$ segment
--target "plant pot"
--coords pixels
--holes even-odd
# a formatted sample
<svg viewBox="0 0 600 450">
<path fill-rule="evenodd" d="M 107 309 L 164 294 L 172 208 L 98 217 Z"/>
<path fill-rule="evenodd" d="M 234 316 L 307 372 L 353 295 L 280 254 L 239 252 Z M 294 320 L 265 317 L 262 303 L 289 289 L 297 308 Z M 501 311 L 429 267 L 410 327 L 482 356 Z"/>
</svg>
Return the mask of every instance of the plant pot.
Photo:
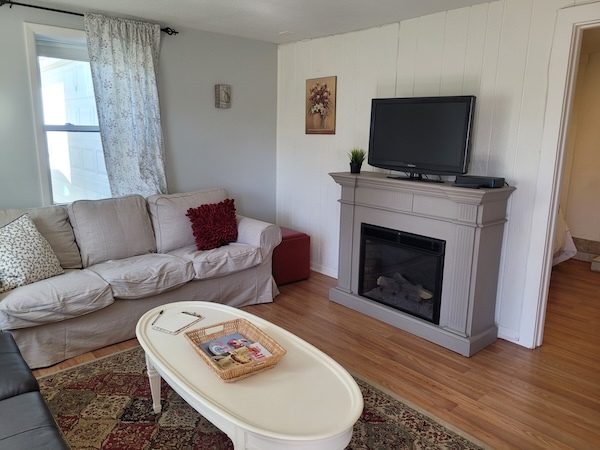
<svg viewBox="0 0 600 450">
<path fill-rule="evenodd" d="M 360 173 L 361 169 L 362 163 L 356 163 L 350 162 L 350 172 L 353 173 Z"/>
</svg>

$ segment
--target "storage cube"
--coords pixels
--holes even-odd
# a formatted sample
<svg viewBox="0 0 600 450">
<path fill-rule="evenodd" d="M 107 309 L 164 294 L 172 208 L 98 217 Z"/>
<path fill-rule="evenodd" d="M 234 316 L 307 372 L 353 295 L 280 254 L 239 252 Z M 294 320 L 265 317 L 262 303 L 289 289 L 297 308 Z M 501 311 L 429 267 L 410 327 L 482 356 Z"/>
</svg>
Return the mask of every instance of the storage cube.
<svg viewBox="0 0 600 450">
<path fill-rule="evenodd" d="M 281 227 L 282 241 L 274 250 L 273 255 L 273 276 L 277 285 L 281 285 L 309 278 L 310 270 L 310 238 L 307 234 L 291 229 L 285 227 Z"/>
</svg>

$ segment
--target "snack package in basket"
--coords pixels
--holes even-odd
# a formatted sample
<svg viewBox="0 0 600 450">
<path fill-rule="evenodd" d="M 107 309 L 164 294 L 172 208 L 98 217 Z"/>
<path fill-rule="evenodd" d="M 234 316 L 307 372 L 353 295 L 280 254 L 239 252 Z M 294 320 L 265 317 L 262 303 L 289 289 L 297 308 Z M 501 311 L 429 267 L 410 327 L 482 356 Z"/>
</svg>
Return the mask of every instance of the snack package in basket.
<svg viewBox="0 0 600 450">
<path fill-rule="evenodd" d="M 251 343 L 251 342 L 239 333 L 235 333 L 201 344 L 200 347 L 210 356 L 217 356 L 246 346 Z"/>
<path fill-rule="evenodd" d="M 245 364 L 272 356 L 272 354 L 261 344 L 257 342 L 252 343 L 242 335 L 236 333 L 202 344 L 201 347 L 221 369 L 226 369 Z"/>
</svg>

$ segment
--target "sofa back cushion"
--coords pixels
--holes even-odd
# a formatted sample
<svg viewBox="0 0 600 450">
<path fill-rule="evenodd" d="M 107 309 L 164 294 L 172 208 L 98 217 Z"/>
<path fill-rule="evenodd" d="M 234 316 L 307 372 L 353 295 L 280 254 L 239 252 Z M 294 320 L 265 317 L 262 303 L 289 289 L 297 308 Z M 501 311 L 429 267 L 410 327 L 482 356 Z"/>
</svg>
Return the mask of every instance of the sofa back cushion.
<svg viewBox="0 0 600 450">
<path fill-rule="evenodd" d="M 157 252 L 164 253 L 194 244 L 195 242 L 190 221 L 186 214 L 188 210 L 206 204 L 218 203 L 228 198 L 228 192 L 224 189 L 207 189 L 187 193 L 161 194 L 154 195 L 147 198 L 148 208 L 156 238 Z"/>
<path fill-rule="evenodd" d="M 156 246 L 153 232 L 144 197 L 136 194 L 123 197 L 98 200 L 81 200 L 71 203 L 68 207 L 68 213 L 80 251 L 83 265 L 85 267 L 112 259 L 120 259 L 155 252 Z"/>
<path fill-rule="evenodd" d="M 74 269 L 83 267 L 79 251 L 75 241 L 75 237 L 69 219 L 66 208 L 59 206 L 49 206 L 45 207 L 22 209 L 10 209 L 0 210 L 0 226 L 6 225 L 24 214 L 28 214 L 33 221 L 40 234 L 47 240 L 58 259 L 62 268 L 67 269 Z"/>
</svg>

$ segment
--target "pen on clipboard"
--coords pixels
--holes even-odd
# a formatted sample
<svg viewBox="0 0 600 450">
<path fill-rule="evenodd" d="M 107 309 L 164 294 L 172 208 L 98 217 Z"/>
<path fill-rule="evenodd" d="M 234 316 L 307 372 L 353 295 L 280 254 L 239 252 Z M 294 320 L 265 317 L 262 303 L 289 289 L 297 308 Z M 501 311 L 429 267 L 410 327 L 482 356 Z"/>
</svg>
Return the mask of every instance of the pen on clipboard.
<svg viewBox="0 0 600 450">
<path fill-rule="evenodd" d="M 151 324 L 152 327 L 157 321 L 163 313 L 164 310 L 161 310 Z"/>
</svg>

